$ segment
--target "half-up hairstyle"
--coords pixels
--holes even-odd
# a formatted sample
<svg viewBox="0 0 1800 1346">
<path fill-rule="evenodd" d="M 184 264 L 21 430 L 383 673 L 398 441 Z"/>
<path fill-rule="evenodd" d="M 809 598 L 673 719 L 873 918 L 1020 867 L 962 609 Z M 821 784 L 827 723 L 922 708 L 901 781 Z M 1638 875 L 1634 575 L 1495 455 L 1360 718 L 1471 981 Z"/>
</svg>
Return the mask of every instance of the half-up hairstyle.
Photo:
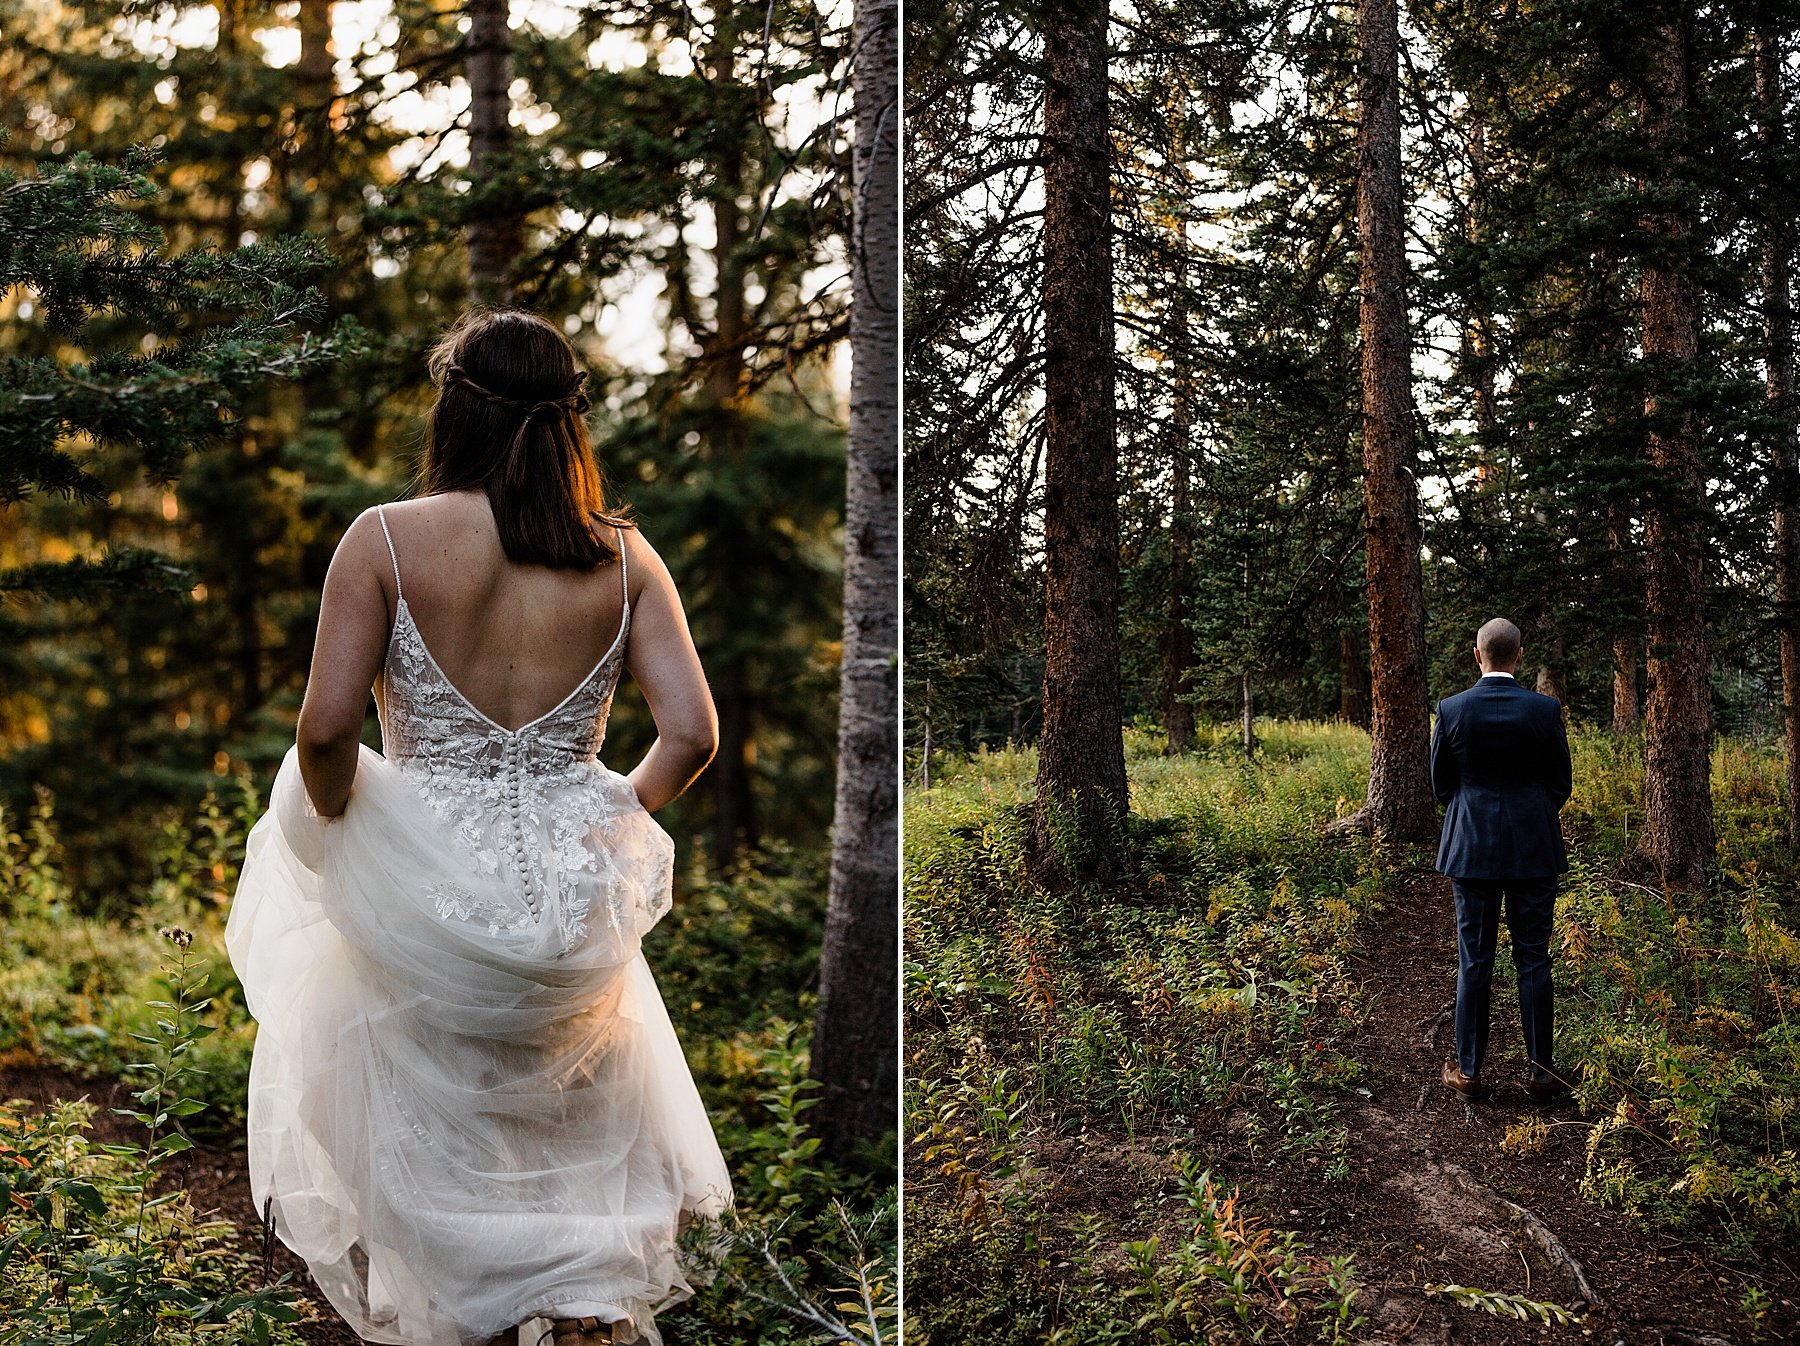
<svg viewBox="0 0 1800 1346">
<path fill-rule="evenodd" d="M 483 488 L 491 504 L 503 550 L 512 562 L 589 570 L 618 555 L 612 529 L 626 522 L 604 511 L 602 481 L 583 418 L 590 405 L 574 349 L 558 327 L 538 316 L 517 309 L 468 311 L 430 352 L 428 370 L 440 393 L 429 420 L 429 435 L 420 475 L 425 494 Z"/>
</svg>

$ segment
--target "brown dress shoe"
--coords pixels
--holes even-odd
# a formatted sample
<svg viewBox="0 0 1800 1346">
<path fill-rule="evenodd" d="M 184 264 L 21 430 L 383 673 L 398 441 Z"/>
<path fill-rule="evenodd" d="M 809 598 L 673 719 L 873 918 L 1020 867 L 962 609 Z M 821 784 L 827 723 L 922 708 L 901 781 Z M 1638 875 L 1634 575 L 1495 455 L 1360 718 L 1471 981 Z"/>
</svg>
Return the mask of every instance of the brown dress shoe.
<svg viewBox="0 0 1800 1346">
<path fill-rule="evenodd" d="M 1541 1077 L 1535 1075 L 1528 1078 L 1526 1086 L 1528 1096 L 1533 1103 L 1549 1103 L 1564 1097 L 1572 1092 L 1573 1085 L 1559 1075 L 1547 1074 Z"/>
<path fill-rule="evenodd" d="M 1471 1099 L 1478 1097 L 1480 1093 L 1478 1077 L 1465 1075 L 1461 1071 L 1458 1063 L 1453 1060 L 1446 1060 L 1443 1066 L 1441 1080 L 1445 1086 Z"/>
</svg>

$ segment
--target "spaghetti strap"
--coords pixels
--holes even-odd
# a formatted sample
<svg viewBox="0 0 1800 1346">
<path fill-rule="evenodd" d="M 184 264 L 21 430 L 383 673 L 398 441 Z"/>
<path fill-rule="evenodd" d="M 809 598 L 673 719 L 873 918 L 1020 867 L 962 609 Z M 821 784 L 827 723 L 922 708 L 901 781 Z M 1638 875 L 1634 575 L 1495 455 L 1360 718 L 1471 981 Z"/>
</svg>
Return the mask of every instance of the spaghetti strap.
<svg viewBox="0 0 1800 1346">
<path fill-rule="evenodd" d="M 396 598 L 403 598 L 397 555 L 388 526 L 385 519 L 384 506 L 377 504 L 376 509 L 386 540 L 392 562 L 396 584 Z"/>
<path fill-rule="evenodd" d="M 619 557 L 621 565 L 621 579 L 625 612 L 629 613 L 630 603 L 626 547 L 623 527 L 616 527 L 619 549 Z"/>
</svg>

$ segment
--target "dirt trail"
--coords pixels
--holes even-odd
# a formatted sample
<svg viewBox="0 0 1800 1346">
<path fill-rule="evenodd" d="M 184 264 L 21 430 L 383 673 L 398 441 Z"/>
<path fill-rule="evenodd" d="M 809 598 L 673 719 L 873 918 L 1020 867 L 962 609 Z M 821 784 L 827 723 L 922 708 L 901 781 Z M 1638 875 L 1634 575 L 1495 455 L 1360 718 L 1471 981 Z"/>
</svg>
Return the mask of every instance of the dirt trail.
<svg viewBox="0 0 1800 1346">
<path fill-rule="evenodd" d="M 251 1204 L 245 1150 L 214 1142 L 202 1142 L 170 1161 L 162 1170 L 164 1187 L 186 1187 L 200 1216 L 227 1219 L 240 1230 L 240 1245 L 261 1271 L 262 1229 Z M 51 1067 L 13 1067 L 0 1070 L 0 1100 L 23 1099 L 38 1103 L 86 1098 L 98 1108 L 90 1133 L 97 1143 L 141 1143 L 142 1133 L 135 1123 L 112 1114 L 111 1108 L 136 1107 L 126 1086 L 117 1080 L 88 1079 Z M 312 1312 L 297 1326 L 301 1338 L 311 1346 L 358 1346 L 361 1340 L 325 1302 L 301 1261 L 277 1240 L 272 1241 L 268 1275 L 272 1279 L 288 1272 L 291 1283 L 312 1306 Z"/>
<path fill-rule="evenodd" d="M 1587 1132 L 1572 1101 L 1546 1110 L 1528 1102 L 1515 994 L 1496 976 L 1490 1055 L 1482 1074 L 1495 1093 L 1471 1105 L 1437 1082 L 1454 1037 L 1446 1011 L 1453 1005 L 1456 963 L 1453 909 L 1448 879 L 1423 874 L 1407 884 L 1371 934 L 1361 976 L 1374 1001 L 1355 1050 L 1368 1072 L 1369 1102 L 1349 1111 L 1351 1189 L 1297 1190 L 1284 1198 L 1329 1241 L 1353 1249 L 1376 1297 L 1363 1340 L 1370 1346 L 1403 1343 L 1581 1341 L 1651 1346 L 1715 1346 L 1752 1340 L 1737 1304 L 1746 1287 L 1759 1283 L 1776 1303 L 1765 1341 L 1800 1340 L 1800 1281 L 1722 1264 L 1703 1249 L 1634 1225 L 1616 1211 L 1596 1207 L 1579 1196 Z M 1579 1311 L 1589 1300 L 1588 1331 L 1501 1319 L 1423 1293 L 1427 1283 L 1449 1283 L 1514 1294 Z M 1501 1151 L 1506 1127 L 1530 1115 L 1551 1122 L 1546 1148 L 1527 1157 Z"/>
</svg>

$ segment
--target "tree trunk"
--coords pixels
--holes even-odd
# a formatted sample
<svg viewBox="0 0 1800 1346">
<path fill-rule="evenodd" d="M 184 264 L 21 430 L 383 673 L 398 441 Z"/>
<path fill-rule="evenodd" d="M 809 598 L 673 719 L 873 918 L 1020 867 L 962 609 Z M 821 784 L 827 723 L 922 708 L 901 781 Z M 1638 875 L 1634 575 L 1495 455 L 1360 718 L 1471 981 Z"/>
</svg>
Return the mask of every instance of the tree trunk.
<svg viewBox="0 0 1800 1346">
<path fill-rule="evenodd" d="M 1770 448 L 1770 467 L 1775 496 L 1774 519 L 1776 594 L 1776 627 L 1778 635 L 1787 784 L 1787 822 L 1790 845 L 1800 841 L 1800 475 L 1797 461 L 1794 410 L 1794 350 L 1791 287 L 1792 255 L 1791 222 L 1784 209 L 1770 208 L 1765 216 L 1762 245 L 1762 270 L 1766 392 L 1774 428 Z M 1778 158 L 1787 149 L 1780 75 L 1782 58 L 1777 37 L 1758 32 L 1755 43 L 1759 149 L 1765 164 L 1764 201 L 1778 200 Z"/>
<path fill-rule="evenodd" d="M 1044 580 L 1045 591 L 1043 711 L 1033 835 L 1039 868 L 1113 878 L 1122 870 L 1124 825 L 1128 804 L 1123 748 L 1118 626 L 1119 564 L 1118 452 L 1115 435 L 1113 310 L 1110 201 L 1110 148 L 1106 49 L 1108 8 L 1103 0 L 1075 0 L 1050 12 L 1045 34 L 1043 293 L 1045 356 Z"/>
<path fill-rule="evenodd" d="M 300 56 L 295 68 L 296 102 L 293 125 L 299 142 L 294 186 L 306 204 L 298 204 L 293 214 L 302 222 L 324 206 L 322 184 L 319 179 L 330 163 L 334 108 L 334 52 L 332 42 L 332 13 L 334 0 L 301 0 L 298 13 Z"/>
<path fill-rule="evenodd" d="M 1188 595 L 1192 565 L 1190 527 L 1192 387 L 1188 341 L 1191 316 L 1188 302 L 1189 244 L 1187 218 L 1178 208 L 1169 222 L 1172 245 L 1169 298 L 1166 308 L 1164 356 L 1171 370 L 1172 404 L 1168 427 L 1168 453 L 1171 475 L 1168 599 L 1163 692 L 1167 755 L 1192 752 L 1195 740 L 1194 705 L 1186 699 L 1194 657 L 1194 635 L 1188 623 Z M 1183 110 L 1189 92 L 1178 83 L 1170 88 L 1170 164 L 1179 165 L 1186 162 Z"/>
<path fill-rule="evenodd" d="M 874 1141 L 896 1129 L 899 1070 L 897 1026 L 899 693 L 898 310 L 898 0 L 858 0 L 853 18 L 855 123 L 851 338 L 852 361 L 847 479 L 844 633 L 830 893 L 820 966 L 820 995 L 811 1050 L 811 1071 L 823 1087 L 809 1119 L 826 1155 L 847 1160 L 858 1142 Z"/>
<path fill-rule="evenodd" d="M 743 188 L 745 124 L 728 118 L 718 128 L 717 191 L 710 201 L 715 236 L 711 251 L 715 281 L 712 331 L 703 342 L 701 404 L 706 411 L 713 454 L 726 464 L 740 461 L 749 449 L 743 398 L 748 322 L 745 260 L 738 254 L 745 229 L 740 197 Z M 735 701 L 736 713 L 728 717 L 720 705 L 720 752 L 710 780 L 714 810 L 714 859 L 721 869 L 732 866 L 744 848 L 758 843 L 754 794 L 758 702 L 763 692 L 753 677 L 741 651 L 713 672 Z M 754 581 L 745 576 L 736 556 L 715 548 L 709 556 L 716 591 L 728 595 L 743 594 L 742 600 L 727 599 L 714 614 L 711 645 L 738 647 L 716 623 L 734 623 L 754 593 Z M 738 30 L 730 23 L 720 22 L 707 61 L 716 89 L 737 89 L 736 62 Z"/>
<path fill-rule="evenodd" d="M 1494 322 L 1485 293 L 1479 292 L 1467 316 L 1465 341 L 1473 376 L 1474 412 L 1477 443 L 1474 513 L 1484 526 L 1492 521 L 1499 478 L 1493 454 L 1499 427 L 1497 384 L 1494 361 Z M 1470 127 L 1469 148 L 1471 170 L 1467 192 L 1468 205 L 1467 238 L 1478 245 L 1483 238 L 1488 164 L 1484 122 L 1477 116 Z M 1487 554 L 1489 539 L 1484 528 L 1481 549 Z"/>
<path fill-rule="evenodd" d="M 1395 840 L 1427 840 L 1436 832 L 1436 811 L 1429 782 L 1426 659 L 1411 385 L 1400 145 L 1397 0 L 1358 0 L 1357 21 L 1362 67 L 1359 106 L 1357 197 L 1360 259 L 1360 310 L 1366 566 L 1371 686 L 1371 777 L 1365 808 L 1342 824 Z"/>
<path fill-rule="evenodd" d="M 1195 717 L 1192 703 L 1186 697 L 1193 660 L 1193 635 L 1188 623 L 1187 598 L 1191 565 L 1191 543 L 1189 533 L 1190 489 L 1189 436 L 1190 422 L 1187 375 L 1179 370 L 1175 376 L 1175 394 L 1171 430 L 1172 498 L 1170 528 L 1170 558 L 1167 654 L 1165 670 L 1165 722 L 1169 755 L 1192 752 L 1195 740 Z M 1176 322 L 1186 322 L 1182 304 L 1172 306 L 1179 315 Z"/>
<path fill-rule="evenodd" d="M 1625 738 L 1636 734 L 1639 728 L 1639 704 L 1637 678 L 1640 638 L 1636 630 L 1616 631 L 1612 641 L 1612 731 L 1615 737 Z M 1617 587 L 1621 593 L 1636 589 L 1636 567 L 1631 563 L 1630 540 L 1631 519 L 1628 506 L 1623 501 L 1615 501 L 1608 506 L 1608 545 Z"/>
<path fill-rule="evenodd" d="M 472 190 L 479 192 L 510 145 L 511 38 L 508 22 L 509 0 L 469 0 L 468 8 L 471 24 L 468 36 L 467 73 L 471 91 L 469 176 Z M 510 265 L 522 248 L 522 230 L 516 214 L 489 206 L 475 206 L 467 230 L 471 295 L 480 303 L 502 305 L 512 302 Z"/>
<path fill-rule="evenodd" d="M 731 868 L 745 849 L 755 849 L 759 839 L 752 782 L 754 762 L 754 703 L 740 662 L 726 665 L 717 676 L 714 691 L 719 731 L 719 749 L 708 773 L 714 817 L 714 865 L 721 873 Z"/>
<path fill-rule="evenodd" d="M 1339 665 L 1340 671 L 1340 693 L 1337 717 L 1365 729 L 1369 728 L 1368 679 L 1364 643 L 1357 634 L 1349 630 L 1341 630 L 1340 635 Z"/>
<path fill-rule="evenodd" d="M 1544 640 L 1545 660 L 1539 665 L 1535 681 L 1535 690 L 1540 694 L 1550 696 L 1566 704 L 1568 696 L 1565 641 L 1559 636 Z"/>
<path fill-rule="evenodd" d="M 1713 862 L 1715 839 L 1709 781 L 1711 729 L 1709 636 L 1704 604 L 1705 496 L 1699 458 L 1698 426 L 1692 410 L 1670 404 L 1669 390 L 1686 382 L 1698 350 L 1699 302 L 1687 245 L 1691 230 L 1691 205 L 1658 209 L 1647 221 L 1655 246 L 1641 277 L 1642 349 L 1647 368 L 1647 455 L 1655 479 L 1645 510 L 1645 568 L 1648 623 L 1645 820 L 1638 852 L 1657 865 L 1666 883 L 1684 886 L 1700 882 Z M 1652 31 L 1655 58 L 1641 111 L 1653 163 L 1651 185 L 1663 192 L 1684 189 L 1683 122 L 1689 103 L 1688 24 L 1684 19 Z"/>
<path fill-rule="evenodd" d="M 1254 730 L 1254 695 L 1250 669 L 1246 668 L 1240 671 L 1241 735 L 1241 743 L 1246 759 L 1254 759 L 1257 743 Z"/>
<path fill-rule="evenodd" d="M 1613 672 L 1612 677 L 1612 731 L 1615 737 L 1630 737 L 1639 731 L 1640 710 L 1637 681 L 1638 669 L 1638 641 L 1629 634 L 1615 636 L 1612 645 Z"/>
</svg>

